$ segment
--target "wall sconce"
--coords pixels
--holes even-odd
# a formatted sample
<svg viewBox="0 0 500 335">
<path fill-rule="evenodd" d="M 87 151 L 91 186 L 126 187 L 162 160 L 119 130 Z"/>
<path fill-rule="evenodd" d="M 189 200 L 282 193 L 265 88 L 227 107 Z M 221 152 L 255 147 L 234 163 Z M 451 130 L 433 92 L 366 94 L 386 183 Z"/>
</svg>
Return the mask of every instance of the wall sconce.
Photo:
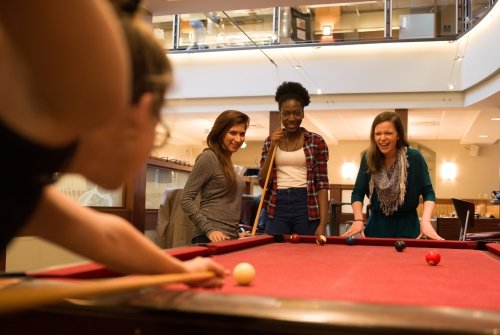
<svg viewBox="0 0 500 335">
<path fill-rule="evenodd" d="M 446 180 L 453 181 L 455 180 L 457 173 L 457 167 L 455 163 L 446 162 L 441 165 L 441 175 L 442 179 L 446 181 Z"/>
<path fill-rule="evenodd" d="M 323 25 L 322 28 L 322 36 L 331 36 L 332 32 L 332 26 L 330 25 Z"/>
<path fill-rule="evenodd" d="M 344 162 L 342 166 L 341 171 L 342 178 L 348 180 L 352 180 L 355 178 L 356 172 L 356 165 L 352 162 Z"/>
</svg>

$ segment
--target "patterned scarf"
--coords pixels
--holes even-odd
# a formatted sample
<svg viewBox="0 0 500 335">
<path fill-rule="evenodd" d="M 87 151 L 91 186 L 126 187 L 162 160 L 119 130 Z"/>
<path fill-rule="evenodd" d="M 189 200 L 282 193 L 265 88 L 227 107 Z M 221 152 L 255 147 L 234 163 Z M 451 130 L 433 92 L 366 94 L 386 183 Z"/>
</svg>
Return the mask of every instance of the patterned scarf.
<svg viewBox="0 0 500 335">
<path fill-rule="evenodd" d="M 398 151 L 396 159 L 391 168 L 387 170 L 384 168 L 377 172 L 372 174 L 369 185 L 370 191 L 370 195 L 373 194 L 374 188 L 377 192 L 380 205 L 384 215 L 388 216 L 392 214 L 403 204 L 406 191 L 406 186 L 408 170 L 407 148 L 405 147 Z"/>
</svg>

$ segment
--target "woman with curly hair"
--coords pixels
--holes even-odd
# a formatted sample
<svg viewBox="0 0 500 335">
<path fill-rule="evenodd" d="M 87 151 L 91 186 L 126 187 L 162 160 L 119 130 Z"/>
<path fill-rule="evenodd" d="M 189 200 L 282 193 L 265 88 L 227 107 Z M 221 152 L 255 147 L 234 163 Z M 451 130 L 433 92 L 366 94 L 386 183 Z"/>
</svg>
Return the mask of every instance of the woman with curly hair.
<svg viewBox="0 0 500 335">
<path fill-rule="evenodd" d="M 276 89 L 275 100 L 278 104 L 282 126 L 275 130 L 264 142 L 260 164 L 259 181 L 263 187 L 269 170 L 273 168 L 268 182 L 270 186 L 265 192 L 263 207 L 268 216 L 265 232 L 271 234 L 325 235 L 328 211 L 328 193 L 329 187 L 327 163 L 329 156 L 328 147 L 321 135 L 311 132 L 300 126 L 304 116 L 304 108 L 310 104 L 310 97 L 307 90 L 298 82 L 284 82 Z M 271 167 L 272 156 L 276 156 Z"/>
</svg>

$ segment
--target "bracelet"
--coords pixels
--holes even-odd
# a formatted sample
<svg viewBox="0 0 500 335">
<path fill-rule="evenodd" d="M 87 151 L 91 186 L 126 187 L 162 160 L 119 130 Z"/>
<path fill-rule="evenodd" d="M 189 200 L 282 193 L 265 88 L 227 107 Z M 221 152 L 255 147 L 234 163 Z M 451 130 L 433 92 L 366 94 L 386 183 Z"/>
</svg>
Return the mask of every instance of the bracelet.
<svg viewBox="0 0 500 335">
<path fill-rule="evenodd" d="M 354 222 L 359 221 L 364 222 L 364 220 L 360 219 L 356 219 L 352 221 Z"/>
</svg>

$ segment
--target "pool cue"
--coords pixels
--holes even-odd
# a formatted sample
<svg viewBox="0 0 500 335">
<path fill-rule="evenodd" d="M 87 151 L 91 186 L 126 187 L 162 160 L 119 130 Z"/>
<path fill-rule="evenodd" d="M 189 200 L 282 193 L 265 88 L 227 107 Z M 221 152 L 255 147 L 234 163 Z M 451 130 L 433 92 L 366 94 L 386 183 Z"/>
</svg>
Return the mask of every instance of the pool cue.
<svg viewBox="0 0 500 335">
<path fill-rule="evenodd" d="M 128 291 L 147 287 L 178 283 L 188 283 L 203 280 L 207 280 L 215 277 L 215 273 L 208 271 L 200 272 L 175 274 L 145 275 L 130 276 L 117 278 L 86 281 L 66 281 L 59 279 L 54 279 L 50 280 L 46 279 L 27 281 L 0 290 L 0 314 L 5 313 L 17 312 L 31 308 L 57 303 L 65 299 L 88 297 Z"/>
<path fill-rule="evenodd" d="M 273 168 L 275 153 L 278 147 L 277 143 L 273 150 L 271 155 L 269 167 L 266 177 L 263 189 L 262 190 L 262 194 L 259 203 L 256 215 L 254 221 L 251 234 L 255 235 L 261 211 L 264 198 L 271 172 L 272 172 Z"/>
</svg>

